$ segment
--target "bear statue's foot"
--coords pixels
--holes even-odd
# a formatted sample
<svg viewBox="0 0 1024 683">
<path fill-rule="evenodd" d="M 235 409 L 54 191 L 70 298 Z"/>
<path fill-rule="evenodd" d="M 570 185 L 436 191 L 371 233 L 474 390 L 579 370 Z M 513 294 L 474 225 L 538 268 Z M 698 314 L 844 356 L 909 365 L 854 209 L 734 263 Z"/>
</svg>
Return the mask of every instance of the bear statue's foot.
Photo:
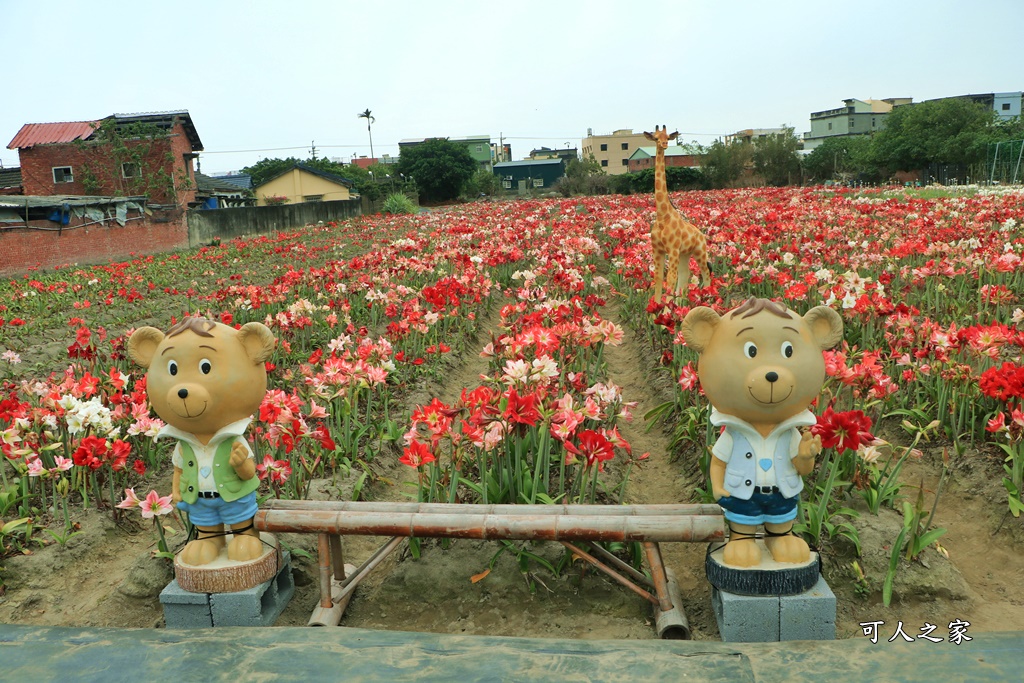
<svg viewBox="0 0 1024 683">
<path fill-rule="evenodd" d="M 228 545 L 228 559 L 242 562 L 257 559 L 263 554 L 263 545 L 259 538 L 246 534 L 238 534 Z"/>
<path fill-rule="evenodd" d="M 181 552 L 181 559 L 184 563 L 195 566 L 208 564 L 217 558 L 223 546 L 223 541 L 220 537 L 215 539 L 200 539 L 189 542 Z"/>
<path fill-rule="evenodd" d="M 761 560 L 761 551 L 755 542 L 753 538 L 744 538 L 742 539 L 729 541 L 724 548 L 723 555 L 724 563 L 729 566 L 740 567 L 752 567 L 758 565 Z"/>
<path fill-rule="evenodd" d="M 810 561 L 810 551 L 806 542 L 801 538 L 791 534 L 777 536 L 766 536 L 764 541 L 772 557 L 776 562 L 785 563 L 804 563 Z"/>
</svg>

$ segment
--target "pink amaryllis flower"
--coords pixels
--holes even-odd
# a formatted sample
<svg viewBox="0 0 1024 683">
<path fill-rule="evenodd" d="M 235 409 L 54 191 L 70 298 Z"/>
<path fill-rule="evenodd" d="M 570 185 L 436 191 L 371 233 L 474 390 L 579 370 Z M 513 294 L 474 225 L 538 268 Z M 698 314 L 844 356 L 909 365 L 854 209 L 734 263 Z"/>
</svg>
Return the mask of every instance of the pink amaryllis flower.
<svg viewBox="0 0 1024 683">
<path fill-rule="evenodd" d="M 146 497 L 139 505 L 143 518 L 150 519 L 162 515 L 168 514 L 173 511 L 172 499 L 171 495 L 160 497 L 155 490 L 151 490 Z"/>
<path fill-rule="evenodd" d="M 133 488 L 125 488 L 125 498 L 115 506 L 118 508 L 123 509 L 129 509 L 141 506 L 142 502 L 137 496 Z"/>
<path fill-rule="evenodd" d="M 262 464 L 256 466 L 260 480 L 265 480 L 269 476 L 272 483 L 279 484 L 284 484 L 290 476 L 292 472 L 291 464 L 286 460 L 275 460 L 271 455 L 266 455 Z"/>
</svg>

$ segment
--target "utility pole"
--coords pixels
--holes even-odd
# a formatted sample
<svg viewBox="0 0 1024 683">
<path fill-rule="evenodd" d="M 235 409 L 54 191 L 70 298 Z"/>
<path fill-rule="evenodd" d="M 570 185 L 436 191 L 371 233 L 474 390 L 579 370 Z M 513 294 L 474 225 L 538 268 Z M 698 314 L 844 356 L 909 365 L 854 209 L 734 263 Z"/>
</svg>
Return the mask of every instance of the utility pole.
<svg viewBox="0 0 1024 683">
<path fill-rule="evenodd" d="M 317 151 L 315 145 L 315 141 L 311 141 L 311 157 L 313 161 L 317 161 L 316 154 Z"/>
</svg>

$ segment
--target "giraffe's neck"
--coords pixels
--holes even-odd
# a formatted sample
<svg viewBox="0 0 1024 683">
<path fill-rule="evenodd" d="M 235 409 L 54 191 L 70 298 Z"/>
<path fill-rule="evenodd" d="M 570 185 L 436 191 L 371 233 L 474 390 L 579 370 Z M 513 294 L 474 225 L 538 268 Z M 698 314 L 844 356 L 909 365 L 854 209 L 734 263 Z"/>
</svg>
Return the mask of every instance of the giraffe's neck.
<svg viewBox="0 0 1024 683">
<path fill-rule="evenodd" d="M 657 150 L 655 161 L 654 191 L 656 204 L 659 212 L 670 210 L 671 206 L 668 196 L 666 174 L 665 155 L 663 149 L 659 146 Z"/>
</svg>

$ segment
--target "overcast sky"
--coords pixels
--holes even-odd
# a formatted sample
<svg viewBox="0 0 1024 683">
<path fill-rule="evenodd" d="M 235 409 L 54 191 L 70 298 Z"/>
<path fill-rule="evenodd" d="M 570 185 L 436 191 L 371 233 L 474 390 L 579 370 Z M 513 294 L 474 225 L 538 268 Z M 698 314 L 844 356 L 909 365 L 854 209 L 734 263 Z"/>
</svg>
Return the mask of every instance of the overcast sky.
<svg viewBox="0 0 1024 683">
<path fill-rule="evenodd" d="M 199 160 L 204 173 L 234 171 L 266 157 L 308 157 L 313 140 L 320 156 L 349 158 L 370 153 L 366 124 L 357 114 L 372 110 L 373 153 L 397 155 L 399 139 L 484 134 L 510 142 L 515 160 L 537 147 L 578 147 L 588 128 L 601 135 L 624 127 L 639 132 L 662 124 L 704 144 L 741 129 L 791 125 L 798 134 L 809 129 L 809 112 L 840 107 L 844 98 L 912 97 L 915 101 L 960 94 L 1024 90 L 1024 4 L 1021 0 L 835 1 L 632 0 L 628 1 L 514 0 L 510 2 L 435 0 L 148 1 L 0 0 L 0 30 L 6 86 L 0 95 L 0 159 L 5 167 L 18 165 L 17 151 L 5 148 L 24 123 L 93 120 L 110 114 L 188 109 L 205 148 Z"/>
</svg>

